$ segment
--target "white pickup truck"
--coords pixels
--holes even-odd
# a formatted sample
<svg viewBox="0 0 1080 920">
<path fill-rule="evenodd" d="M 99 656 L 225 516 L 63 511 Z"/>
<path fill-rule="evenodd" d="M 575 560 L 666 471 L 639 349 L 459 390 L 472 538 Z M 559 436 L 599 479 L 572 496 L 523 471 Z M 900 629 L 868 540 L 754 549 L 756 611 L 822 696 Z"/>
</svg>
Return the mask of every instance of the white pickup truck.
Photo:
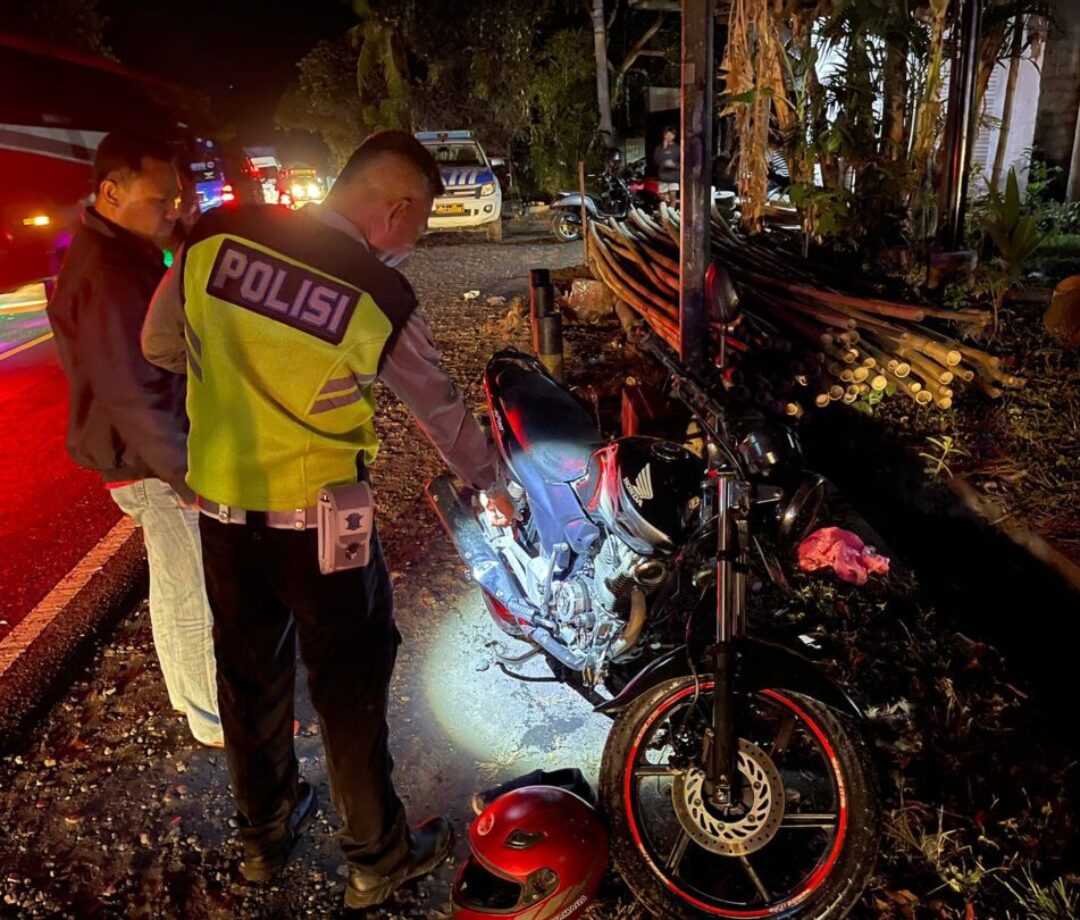
<svg viewBox="0 0 1080 920">
<path fill-rule="evenodd" d="M 444 194 L 435 200 L 429 220 L 429 230 L 484 228 L 490 241 L 500 241 L 502 237 L 502 194 L 500 185 L 492 168 L 503 163 L 499 158 L 489 159 L 470 131 L 444 131 L 440 132 L 419 132 L 415 136 L 432 154 L 438 163 L 445 188 Z"/>
</svg>

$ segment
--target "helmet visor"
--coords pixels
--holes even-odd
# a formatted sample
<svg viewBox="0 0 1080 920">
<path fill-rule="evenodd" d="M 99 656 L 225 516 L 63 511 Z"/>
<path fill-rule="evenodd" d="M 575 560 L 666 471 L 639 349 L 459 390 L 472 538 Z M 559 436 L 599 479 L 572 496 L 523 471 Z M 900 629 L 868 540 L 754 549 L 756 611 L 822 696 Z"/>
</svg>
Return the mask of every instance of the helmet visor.
<svg viewBox="0 0 1080 920">
<path fill-rule="evenodd" d="M 522 887 L 518 884 L 495 875 L 482 866 L 475 859 L 470 859 L 464 866 L 454 887 L 453 898 L 454 902 L 468 909 L 491 913 L 510 912 L 518 907 L 522 896 Z"/>
</svg>

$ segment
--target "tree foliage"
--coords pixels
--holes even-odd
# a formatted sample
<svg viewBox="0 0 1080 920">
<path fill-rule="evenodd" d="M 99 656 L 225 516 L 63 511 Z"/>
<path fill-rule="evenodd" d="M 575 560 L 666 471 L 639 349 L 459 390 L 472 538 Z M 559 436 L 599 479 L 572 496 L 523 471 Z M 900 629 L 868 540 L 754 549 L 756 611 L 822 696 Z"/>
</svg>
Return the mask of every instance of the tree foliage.
<svg viewBox="0 0 1080 920">
<path fill-rule="evenodd" d="M 107 17 L 101 12 L 99 0 L 4 0 L 0 5 L 0 31 L 32 36 L 73 50 L 116 59 L 105 40 L 104 33 Z"/>
<path fill-rule="evenodd" d="M 361 22 L 349 32 L 349 39 L 356 52 L 355 76 L 356 92 L 361 108 L 361 121 L 366 132 L 387 129 L 407 129 L 411 127 L 408 65 L 396 21 L 388 17 L 368 0 L 354 0 L 353 7 Z"/>
<path fill-rule="evenodd" d="M 537 187 L 554 190 L 561 186 L 577 187 L 577 164 L 580 159 L 598 159 L 595 143 L 599 138 L 599 124 L 595 95 L 595 74 L 591 35 L 586 28 L 560 30 L 551 36 L 539 53 L 532 84 L 534 119 L 529 136 L 530 149 L 529 168 Z"/>
<path fill-rule="evenodd" d="M 356 90 L 356 66 L 358 55 L 349 34 L 335 40 L 321 42 L 299 61 L 297 83 L 285 93 L 275 114 L 275 124 L 281 129 L 305 131 L 320 135 L 330 151 L 331 166 L 339 170 L 365 133 L 362 102 Z"/>
<path fill-rule="evenodd" d="M 568 0 L 483 0 L 451 5 L 439 0 L 354 0 L 357 25 L 338 41 L 322 42 L 299 62 L 297 81 L 280 102 L 275 121 L 280 129 L 309 131 L 322 135 L 338 165 L 368 132 L 396 126 L 411 130 L 471 129 L 492 149 L 515 155 L 519 178 L 530 193 L 576 183 L 577 162 L 598 160 L 601 147 L 594 53 L 588 5 Z M 630 94 L 643 90 L 649 70 L 669 76 L 673 33 L 677 36 L 677 21 L 631 13 L 626 0 L 607 0 L 613 109 L 624 111 Z"/>
<path fill-rule="evenodd" d="M 906 250 L 909 243 L 923 244 L 934 234 L 936 219 L 935 182 L 944 170 L 944 76 L 955 30 L 955 6 L 950 0 L 733 0 L 729 29 L 726 87 L 741 152 L 738 177 L 744 201 L 743 214 L 752 230 L 759 227 L 765 174 L 764 147 L 784 152 L 791 174 L 790 200 L 798 207 L 807 236 L 864 248 Z M 995 65 L 1004 56 L 1008 24 L 1046 10 L 1046 0 L 988 0 L 978 52 L 977 88 L 979 100 Z M 777 56 L 783 68 L 783 81 L 778 76 Z"/>
</svg>

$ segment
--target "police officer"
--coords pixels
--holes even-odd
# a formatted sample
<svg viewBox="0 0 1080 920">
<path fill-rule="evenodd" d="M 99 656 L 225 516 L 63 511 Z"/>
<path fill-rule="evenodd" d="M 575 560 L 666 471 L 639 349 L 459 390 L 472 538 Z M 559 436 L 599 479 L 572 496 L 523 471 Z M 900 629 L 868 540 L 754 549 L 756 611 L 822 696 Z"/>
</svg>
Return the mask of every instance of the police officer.
<svg viewBox="0 0 1080 920">
<path fill-rule="evenodd" d="M 372 384 L 378 377 L 406 404 L 454 472 L 477 489 L 490 490 L 496 478 L 496 457 L 445 371 L 408 281 L 393 268 L 421 235 L 442 182 L 435 159 L 407 132 L 384 132 L 368 138 L 354 153 L 322 206 L 295 211 L 264 207 L 209 212 L 194 226 L 179 265 L 162 281 L 142 332 L 147 360 L 188 374 L 189 484 L 198 497 L 207 587 L 213 613 L 221 714 L 244 851 L 241 872 L 250 881 L 266 881 L 282 869 L 315 808 L 314 791 L 299 778 L 292 740 L 295 640 L 307 668 L 311 698 L 319 716 L 333 801 L 344 822 L 339 836 L 349 868 L 345 904 L 355 908 L 380 904 L 403 882 L 432 871 L 452 850 L 452 830 L 444 817 L 410 828 L 393 786 L 385 716 L 390 678 L 400 637 L 394 624 L 390 581 L 376 534 L 350 542 L 333 567 L 333 533 L 319 532 L 317 502 L 331 496 L 348 527 L 360 526 L 368 511 L 353 507 L 377 451 Z M 514 510 L 504 491 L 487 494 L 494 521 L 506 524 Z"/>
</svg>

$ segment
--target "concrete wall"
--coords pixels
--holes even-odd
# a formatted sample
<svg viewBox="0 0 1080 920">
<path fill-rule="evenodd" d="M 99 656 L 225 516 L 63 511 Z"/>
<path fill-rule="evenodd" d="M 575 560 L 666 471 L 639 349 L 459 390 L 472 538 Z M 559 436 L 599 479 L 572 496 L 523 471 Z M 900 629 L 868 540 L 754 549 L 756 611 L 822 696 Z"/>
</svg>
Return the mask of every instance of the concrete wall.
<svg viewBox="0 0 1080 920">
<path fill-rule="evenodd" d="M 1054 0 L 1055 7 L 1043 59 L 1041 92 L 1039 96 L 1034 138 L 1034 143 L 1041 158 L 1065 171 L 1060 185 L 1063 192 L 1071 160 L 1080 104 L 1080 0 Z M 1018 96 L 1017 105 L 1024 105 L 1023 100 Z"/>
<path fill-rule="evenodd" d="M 1032 59 L 1030 49 L 1021 57 L 1013 100 L 1010 128 L 999 186 L 1003 187 L 1010 167 L 1015 170 L 1022 189 L 1027 184 L 1027 150 L 1033 147 L 1040 96 L 1040 68 L 1043 64 L 1045 45 L 1038 44 L 1038 57 Z M 982 174 L 986 181 L 990 180 L 1001 136 L 1000 121 L 1003 115 L 1006 87 L 1010 62 L 1007 58 L 995 68 L 987 88 L 984 111 L 984 121 L 978 133 L 973 152 L 973 160 L 982 167 Z M 977 193 L 983 191 L 978 184 L 974 187 Z"/>
</svg>

